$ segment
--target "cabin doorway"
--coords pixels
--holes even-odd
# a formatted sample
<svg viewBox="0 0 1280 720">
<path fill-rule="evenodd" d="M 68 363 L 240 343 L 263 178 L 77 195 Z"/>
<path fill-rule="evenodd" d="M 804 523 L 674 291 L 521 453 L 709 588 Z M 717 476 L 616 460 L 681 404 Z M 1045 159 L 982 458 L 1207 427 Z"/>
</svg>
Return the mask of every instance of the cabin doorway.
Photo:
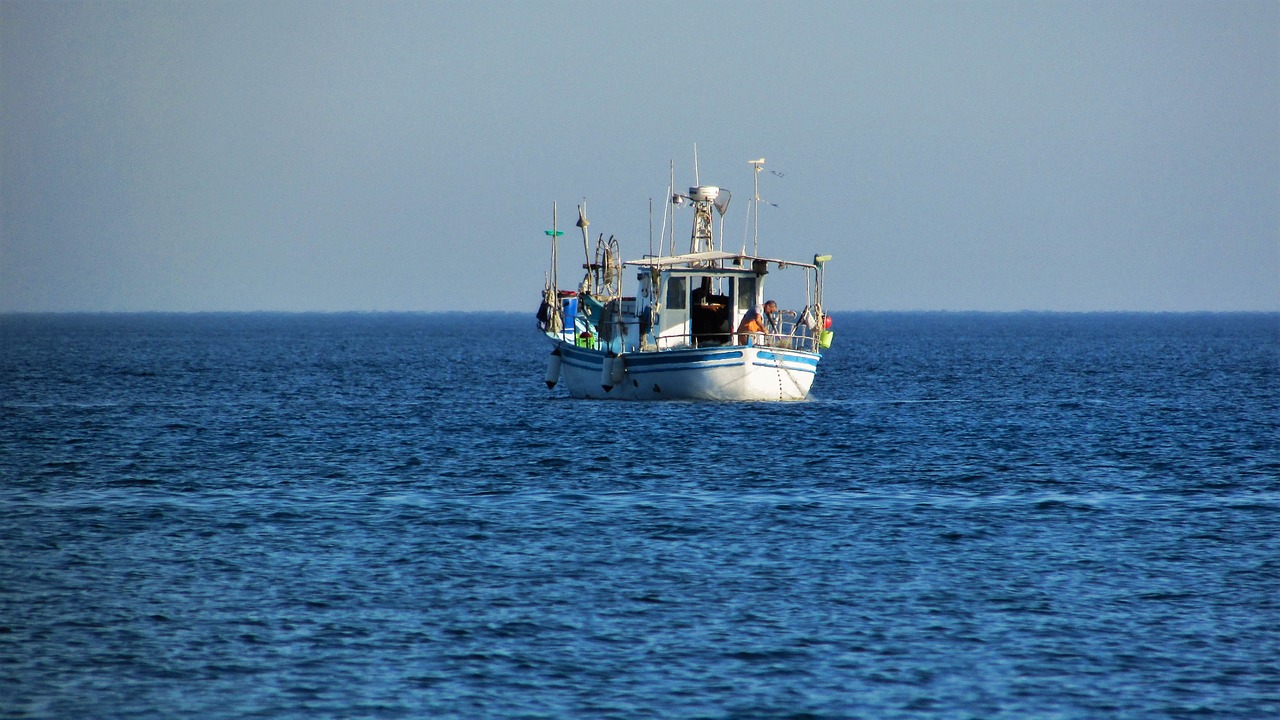
<svg viewBox="0 0 1280 720">
<path fill-rule="evenodd" d="M 698 282 L 694 283 L 690 293 L 691 332 L 695 346 L 721 345 L 728 344 L 732 337 L 731 317 L 732 309 L 731 300 L 734 296 L 734 278 L 703 276 Z"/>
</svg>

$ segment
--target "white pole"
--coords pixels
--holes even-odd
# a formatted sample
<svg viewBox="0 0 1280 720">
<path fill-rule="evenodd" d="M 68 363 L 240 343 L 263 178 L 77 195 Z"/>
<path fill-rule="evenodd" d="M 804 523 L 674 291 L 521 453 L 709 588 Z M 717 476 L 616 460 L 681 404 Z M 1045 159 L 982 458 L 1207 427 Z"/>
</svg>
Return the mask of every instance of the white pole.
<svg viewBox="0 0 1280 720">
<path fill-rule="evenodd" d="M 670 233 L 670 250 L 669 255 L 674 256 L 675 254 L 674 234 L 675 230 L 674 215 L 674 163 L 672 159 L 669 163 L 669 168 L 670 178 L 669 182 L 668 205 L 671 214 Z"/>
<path fill-rule="evenodd" d="M 754 169 L 753 178 L 754 182 L 753 203 L 754 221 L 753 219 L 754 237 L 753 254 L 758 256 L 758 210 L 760 199 L 758 192 L 758 182 L 759 174 L 765 161 L 764 157 L 750 162 Z"/>
</svg>

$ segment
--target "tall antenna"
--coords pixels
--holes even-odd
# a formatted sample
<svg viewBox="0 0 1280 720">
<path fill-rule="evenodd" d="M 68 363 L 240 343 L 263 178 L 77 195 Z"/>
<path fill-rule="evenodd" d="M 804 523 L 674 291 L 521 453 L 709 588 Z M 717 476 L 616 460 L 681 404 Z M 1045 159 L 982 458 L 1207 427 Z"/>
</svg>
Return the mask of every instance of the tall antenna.
<svg viewBox="0 0 1280 720">
<path fill-rule="evenodd" d="M 697 146 L 695 142 L 694 147 L 695 173 L 695 186 L 700 186 L 699 172 L 698 167 L 698 159 Z"/>
<path fill-rule="evenodd" d="M 649 256 L 653 257 L 653 231 L 654 227 L 653 216 L 653 199 L 651 196 L 649 199 Z"/>
<path fill-rule="evenodd" d="M 754 175 L 753 209 L 754 217 L 753 221 L 754 235 L 754 240 L 753 255 L 758 255 L 758 211 L 760 199 L 758 191 L 758 182 L 759 174 L 765 161 L 764 157 L 760 159 L 749 161 L 754 169 L 753 177 Z"/>
</svg>

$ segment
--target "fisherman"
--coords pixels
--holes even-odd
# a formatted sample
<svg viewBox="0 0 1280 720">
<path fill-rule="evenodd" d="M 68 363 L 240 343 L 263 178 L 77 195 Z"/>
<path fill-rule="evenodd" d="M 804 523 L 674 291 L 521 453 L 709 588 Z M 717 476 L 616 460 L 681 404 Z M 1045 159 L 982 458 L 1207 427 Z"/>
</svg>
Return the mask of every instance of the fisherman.
<svg viewBox="0 0 1280 720">
<path fill-rule="evenodd" d="M 738 327 L 737 331 L 740 345 L 754 344 L 759 345 L 765 344 L 766 318 L 777 312 L 777 306 L 775 301 L 769 299 L 764 305 L 762 310 L 757 307 L 748 311 Z"/>
</svg>

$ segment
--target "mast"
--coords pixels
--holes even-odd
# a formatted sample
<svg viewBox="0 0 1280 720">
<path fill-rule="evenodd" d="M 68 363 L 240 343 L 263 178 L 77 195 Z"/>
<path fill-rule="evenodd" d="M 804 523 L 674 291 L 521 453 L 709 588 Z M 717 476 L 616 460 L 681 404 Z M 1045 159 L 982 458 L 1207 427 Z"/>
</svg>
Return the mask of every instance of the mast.
<svg viewBox="0 0 1280 720">
<path fill-rule="evenodd" d="M 695 144 L 695 185 L 689 188 L 687 195 L 673 193 L 671 197 L 671 205 L 680 205 L 687 201 L 692 205 L 695 213 L 690 242 L 689 254 L 716 251 L 713 208 L 718 212 L 723 224 L 723 216 L 727 211 L 731 197 L 730 191 L 716 186 L 701 185 L 697 159 L 697 150 Z M 708 261 L 704 264 L 712 267 L 717 266 L 717 261 Z M 672 253 L 674 256 L 674 225 L 672 235 Z"/>
<path fill-rule="evenodd" d="M 748 161 L 754 168 L 753 177 L 754 184 L 753 201 L 753 223 L 754 232 L 753 255 L 759 256 L 758 245 L 758 210 L 760 201 L 760 197 L 758 191 L 758 182 L 759 174 L 765 161 L 764 157 L 756 160 Z"/>
<path fill-rule="evenodd" d="M 689 189 L 689 198 L 692 202 L 695 214 L 690 246 L 690 253 L 695 253 L 715 250 L 713 224 L 711 211 L 713 202 L 719 196 L 719 188 L 708 186 L 696 186 Z"/>
<path fill-rule="evenodd" d="M 589 223 L 585 215 L 585 198 L 583 203 L 578 206 L 579 218 L 576 224 L 581 230 L 583 241 L 585 262 L 584 266 L 587 270 L 586 276 L 580 289 L 581 292 L 589 293 L 593 291 L 590 280 L 592 260 L 589 247 L 588 229 Z"/>
<path fill-rule="evenodd" d="M 558 238 L 564 233 L 558 230 L 558 213 L 557 204 L 553 200 L 553 219 L 552 228 L 544 233 L 551 238 L 551 263 L 544 295 L 544 301 L 550 308 L 546 328 L 558 332 L 562 327 L 561 307 L 559 301 L 558 270 Z"/>
<path fill-rule="evenodd" d="M 557 203 L 553 200 L 553 220 L 552 229 L 544 232 L 552 238 L 552 257 L 550 277 L 550 284 L 553 294 L 559 292 L 558 279 L 558 237 L 562 236 L 563 232 L 558 230 L 558 216 Z"/>
</svg>

